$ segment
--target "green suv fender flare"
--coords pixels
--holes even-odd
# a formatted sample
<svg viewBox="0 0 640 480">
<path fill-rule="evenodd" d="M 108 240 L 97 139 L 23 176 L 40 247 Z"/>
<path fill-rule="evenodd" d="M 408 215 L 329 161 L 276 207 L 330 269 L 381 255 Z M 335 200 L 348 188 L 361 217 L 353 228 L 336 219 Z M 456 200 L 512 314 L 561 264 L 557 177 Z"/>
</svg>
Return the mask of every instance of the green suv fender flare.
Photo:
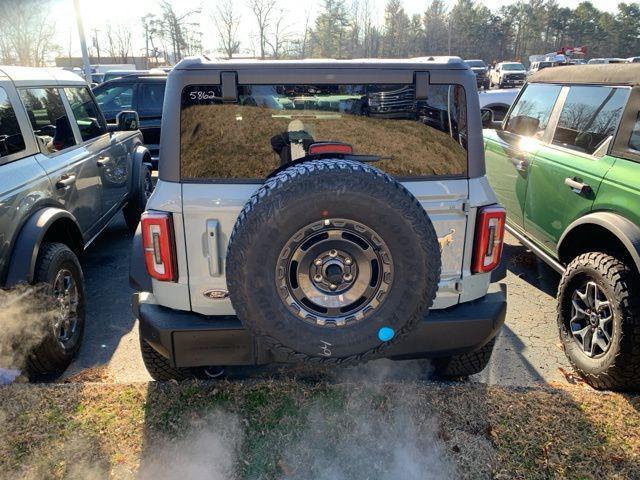
<svg viewBox="0 0 640 480">
<path fill-rule="evenodd" d="M 576 220 L 569 225 L 560 238 L 558 243 L 557 250 L 559 259 L 565 263 L 567 262 L 566 252 L 575 236 L 571 234 L 577 234 L 576 229 L 582 226 L 596 225 L 605 229 L 618 239 L 626 249 L 635 264 L 637 271 L 640 272 L 640 227 L 628 219 L 620 215 L 610 212 L 595 212 L 586 215 Z"/>
</svg>

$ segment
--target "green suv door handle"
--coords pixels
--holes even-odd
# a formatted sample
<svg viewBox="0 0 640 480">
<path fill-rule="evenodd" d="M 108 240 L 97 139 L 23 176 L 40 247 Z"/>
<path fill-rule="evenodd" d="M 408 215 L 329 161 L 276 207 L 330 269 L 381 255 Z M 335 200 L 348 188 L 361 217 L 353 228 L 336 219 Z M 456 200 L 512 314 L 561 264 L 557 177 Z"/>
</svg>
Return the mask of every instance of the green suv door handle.
<svg viewBox="0 0 640 480">
<path fill-rule="evenodd" d="M 564 181 L 564 184 L 571 188 L 572 191 L 577 194 L 587 194 L 591 192 L 591 188 L 588 184 L 580 182 L 574 178 L 567 177 Z"/>
<path fill-rule="evenodd" d="M 524 159 L 512 158 L 512 162 L 516 170 L 520 172 L 526 172 L 528 168 L 528 164 L 527 160 Z"/>
</svg>

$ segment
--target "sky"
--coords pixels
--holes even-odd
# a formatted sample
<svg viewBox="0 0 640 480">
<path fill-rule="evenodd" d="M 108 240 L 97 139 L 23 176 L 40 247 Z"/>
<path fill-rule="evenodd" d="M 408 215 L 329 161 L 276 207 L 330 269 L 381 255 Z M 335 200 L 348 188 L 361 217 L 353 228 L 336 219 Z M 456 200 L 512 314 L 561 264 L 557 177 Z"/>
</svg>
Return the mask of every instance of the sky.
<svg viewBox="0 0 640 480">
<path fill-rule="evenodd" d="M 89 42 L 90 32 L 95 29 L 105 32 L 108 24 L 121 25 L 132 30 L 134 55 L 143 55 L 144 41 L 140 20 L 145 14 L 159 11 L 157 0 L 80 0 L 85 32 Z M 70 49 L 74 56 L 81 55 L 72 0 L 53 0 L 51 17 L 56 26 L 56 42 L 61 47 L 63 55 L 67 55 Z M 211 16 L 216 4 L 216 0 L 171 0 L 179 13 L 202 6 L 201 26 L 203 33 L 203 48 L 205 52 L 215 51 L 219 43 Z M 289 24 L 292 32 L 302 32 L 309 11 L 312 22 L 319 9 L 320 0 L 279 0 L 279 4 L 287 13 L 290 18 Z M 254 22 L 245 0 L 236 0 L 242 21 L 238 33 L 242 43 L 241 47 L 242 53 L 252 53 L 256 43 L 251 37 L 254 27 Z M 403 5 L 408 14 L 424 13 L 428 0 L 404 0 Z M 600 9 L 612 12 L 616 10 L 617 1 L 592 0 L 593 5 Z M 493 10 L 515 1 L 484 0 L 483 3 Z M 372 0 L 377 9 L 378 23 L 382 23 L 385 0 Z M 575 8 L 581 0 L 557 0 L 560 5 Z M 455 0 L 448 0 L 448 4 L 453 5 Z"/>
</svg>

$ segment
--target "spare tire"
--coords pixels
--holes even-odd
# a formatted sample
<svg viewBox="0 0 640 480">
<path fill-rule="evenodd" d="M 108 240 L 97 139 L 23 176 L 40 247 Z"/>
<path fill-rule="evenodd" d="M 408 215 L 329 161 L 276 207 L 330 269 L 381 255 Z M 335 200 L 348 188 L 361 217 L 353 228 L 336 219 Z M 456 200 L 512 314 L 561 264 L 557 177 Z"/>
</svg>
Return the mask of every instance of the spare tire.
<svg viewBox="0 0 640 480">
<path fill-rule="evenodd" d="M 270 178 L 251 198 L 240 213 L 231 236 L 226 261 L 226 277 L 231 300 L 237 315 L 247 329 L 264 340 L 273 349 L 284 353 L 292 360 L 332 363 L 357 363 L 374 356 L 409 333 L 428 312 L 436 293 L 441 267 L 440 249 L 433 225 L 426 212 L 411 193 L 388 175 L 375 168 L 355 161 L 323 159 L 293 165 Z"/>
</svg>

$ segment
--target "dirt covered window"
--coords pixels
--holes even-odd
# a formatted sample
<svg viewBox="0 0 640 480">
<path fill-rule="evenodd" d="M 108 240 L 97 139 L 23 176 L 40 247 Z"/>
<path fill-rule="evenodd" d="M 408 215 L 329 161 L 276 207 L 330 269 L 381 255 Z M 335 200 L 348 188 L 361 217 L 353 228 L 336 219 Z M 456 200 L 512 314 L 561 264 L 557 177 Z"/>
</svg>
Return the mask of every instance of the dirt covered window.
<svg viewBox="0 0 640 480">
<path fill-rule="evenodd" d="M 239 85 L 236 103 L 223 103 L 220 86 L 190 86 L 183 91 L 181 118 L 181 177 L 187 179 L 262 179 L 292 162 L 323 157 L 339 157 L 371 162 L 375 166 L 401 179 L 437 176 L 464 176 L 467 171 L 467 130 L 465 93 L 462 87 L 450 85 L 430 85 L 426 100 L 416 100 L 414 85 Z"/>
</svg>

